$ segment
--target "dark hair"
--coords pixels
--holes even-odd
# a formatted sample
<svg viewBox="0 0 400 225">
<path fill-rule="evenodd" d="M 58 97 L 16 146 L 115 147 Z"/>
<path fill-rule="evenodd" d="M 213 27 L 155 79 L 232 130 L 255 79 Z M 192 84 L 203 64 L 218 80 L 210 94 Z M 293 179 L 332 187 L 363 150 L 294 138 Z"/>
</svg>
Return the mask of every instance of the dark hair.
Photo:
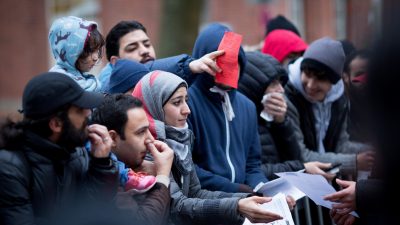
<svg viewBox="0 0 400 225">
<path fill-rule="evenodd" d="M 101 59 L 102 57 L 102 49 L 105 44 L 105 41 L 103 35 L 98 31 L 96 26 L 92 25 L 91 29 L 89 29 L 89 34 L 88 32 L 87 38 L 85 42 L 83 51 L 82 52 L 79 56 L 74 66 L 80 70 L 79 66 L 79 61 L 85 59 L 89 56 L 94 52 L 97 51 L 99 52 L 99 57 L 97 58 Z"/>
<path fill-rule="evenodd" d="M 44 138 L 48 138 L 52 133 L 52 131 L 49 126 L 49 122 L 52 117 L 57 117 L 64 121 L 68 116 L 68 110 L 71 105 L 67 104 L 59 109 L 58 111 L 50 116 L 44 118 L 38 119 L 33 119 L 25 118 L 21 121 L 17 122 L 14 121 L 9 118 L 3 119 L 0 122 L 0 148 L 13 149 L 17 148 L 24 140 L 24 133 L 28 130 Z"/>
<path fill-rule="evenodd" d="M 356 48 L 352 42 L 348 40 L 344 39 L 340 40 L 339 41 L 341 42 L 342 46 L 343 49 L 346 57 L 348 56 L 355 51 L 356 51 Z"/>
<path fill-rule="evenodd" d="M 147 33 L 147 30 L 140 22 L 133 20 L 129 21 L 121 21 L 112 28 L 109 32 L 106 37 L 106 56 L 108 61 L 110 61 L 111 56 L 119 56 L 120 39 L 125 35 L 130 32 L 137 30 L 141 30 Z"/>
<path fill-rule="evenodd" d="M 329 80 L 329 78 L 328 73 L 331 72 L 328 67 L 321 63 L 313 63 L 316 60 L 313 60 L 312 63 L 303 63 L 301 65 L 301 71 L 307 74 L 307 75 L 311 75 L 315 76 L 318 80 Z"/>
<path fill-rule="evenodd" d="M 130 95 L 120 94 L 113 94 L 111 95 L 107 95 L 101 105 L 93 111 L 92 116 L 92 123 L 97 123 L 106 126 L 108 130 L 115 130 L 120 136 L 123 141 L 125 138 L 124 132 L 125 126 L 128 120 L 127 114 L 127 110 L 142 107 L 142 104 L 140 100 Z"/>
<path fill-rule="evenodd" d="M 363 59 L 367 59 L 367 61 L 370 57 L 370 53 L 369 50 L 364 49 L 362 50 L 353 51 L 350 55 L 349 54 L 346 58 L 344 65 L 344 73 L 345 71 L 348 75 L 350 72 L 350 65 L 353 60 L 358 57 L 359 57 Z"/>
</svg>

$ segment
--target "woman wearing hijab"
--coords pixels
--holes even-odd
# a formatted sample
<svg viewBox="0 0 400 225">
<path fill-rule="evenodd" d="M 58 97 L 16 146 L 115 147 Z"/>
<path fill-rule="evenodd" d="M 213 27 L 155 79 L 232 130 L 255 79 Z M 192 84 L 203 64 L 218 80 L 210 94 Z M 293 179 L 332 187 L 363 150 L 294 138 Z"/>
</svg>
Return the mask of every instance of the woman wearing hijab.
<svg viewBox="0 0 400 225">
<path fill-rule="evenodd" d="M 175 155 L 172 169 L 170 190 L 172 199 L 170 220 L 175 224 L 242 224 L 246 216 L 251 222 L 266 223 L 282 218 L 279 215 L 271 213 L 262 209 L 257 205 L 270 201 L 270 198 L 254 196 L 248 193 L 228 193 L 217 191 L 210 191 L 202 189 L 193 164 L 191 152 L 194 136 L 192 132 L 188 127 L 187 120 L 190 110 L 187 104 L 188 96 L 187 90 L 188 86 L 184 80 L 173 74 L 162 71 L 154 71 L 149 73 L 141 79 L 133 91 L 132 95 L 138 98 L 142 101 L 150 123 L 150 130 L 154 137 L 167 143 L 173 150 Z"/>
</svg>

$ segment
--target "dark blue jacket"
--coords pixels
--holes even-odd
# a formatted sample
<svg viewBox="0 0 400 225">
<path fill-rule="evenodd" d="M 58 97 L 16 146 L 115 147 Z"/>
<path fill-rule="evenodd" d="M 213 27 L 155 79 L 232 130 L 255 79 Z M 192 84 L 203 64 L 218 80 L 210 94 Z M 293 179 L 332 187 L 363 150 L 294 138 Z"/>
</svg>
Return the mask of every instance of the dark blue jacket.
<svg viewBox="0 0 400 225">
<path fill-rule="evenodd" d="M 144 64 L 150 71 L 159 70 L 167 71 L 176 75 L 180 77 L 185 80 L 190 80 L 192 75 L 194 76 L 189 67 L 189 63 L 193 61 L 192 57 L 186 54 L 182 54 L 180 55 L 158 59 L 150 61 Z M 101 83 L 101 90 L 107 92 L 111 74 L 114 66 L 109 62 L 102 70 L 99 75 L 99 79 Z"/>
<path fill-rule="evenodd" d="M 260 156 L 261 152 L 257 124 L 257 118 L 255 105 L 246 97 L 242 94 L 233 89 L 229 94 L 232 106 L 236 117 L 230 122 L 225 117 L 222 107 L 222 99 L 219 94 L 208 91 L 214 84 L 213 77 L 207 74 L 199 74 L 189 90 L 189 106 L 191 110 L 191 114 L 189 117 L 189 125 L 196 137 L 193 150 L 193 159 L 196 165 L 196 170 L 203 189 L 216 190 L 231 192 L 238 192 L 239 188 L 239 184 L 247 184 L 253 188 L 260 182 L 266 182 L 267 180 L 260 168 L 261 160 Z M 199 36 L 196 42 L 193 52 L 193 57 L 198 58 L 217 49 L 225 31 L 229 29 L 219 24 L 212 24 L 203 31 Z M 239 54 L 239 62 L 242 72 L 245 66 L 246 59 L 242 47 Z"/>
</svg>

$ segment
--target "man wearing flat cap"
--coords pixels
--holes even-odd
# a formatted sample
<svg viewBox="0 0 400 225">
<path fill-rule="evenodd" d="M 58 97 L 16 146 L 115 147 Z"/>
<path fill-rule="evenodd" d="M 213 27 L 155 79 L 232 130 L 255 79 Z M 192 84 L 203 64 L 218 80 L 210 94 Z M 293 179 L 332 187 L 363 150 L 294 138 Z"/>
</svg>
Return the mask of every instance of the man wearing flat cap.
<svg viewBox="0 0 400 225">
<path fill-rule="evenodd" d="M 91 113 L 91 109 L 98 106 L 103 101 L 103 96 L 98 93 L 84 91 L 76 82 L 63 74 L 51 72 L 36 76 L 26 85 L 23 95 L 23 120 L 19 122 L 8 120 L 0 124 L 0 224 L 49 224 L 50 217 L 62 212 L 63 216 L 70 219 L 75 217 L 68 214 L 70 209 L 77 208 L 92 199 L 110 201 L 115 193 L 118 182 L 118 172 L 115 162 L 110 159 L 111 140 L 106 127 L 96 124 L 88 126 L 88 119 Z M 84 148 L 85 144 L 90 147 Z M 65 222 L 60 219 L 59 223 Z"/>
</svg>

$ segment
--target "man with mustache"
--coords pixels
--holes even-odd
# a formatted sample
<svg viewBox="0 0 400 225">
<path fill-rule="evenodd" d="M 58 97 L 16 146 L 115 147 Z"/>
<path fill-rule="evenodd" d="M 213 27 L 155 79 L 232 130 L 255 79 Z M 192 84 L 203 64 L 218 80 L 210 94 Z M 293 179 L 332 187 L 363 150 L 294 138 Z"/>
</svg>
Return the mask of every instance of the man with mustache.
<svg viewBox="0 0 400 225">
<path fill-rule="evenodd" d="M 198 59 L 194 59 L 190 56 L 186 54 L 156 60 L 156 54 L 153 46 L 147 34 L 147 30 L 140 22 L 133 20 L 129 21 L 121 21 L 113 27 L 107 35 L 106 40 L 106 55 L 109 62 L 99 75 L 99 79 L 102 85 L 102 91 L 107 90 L 112 70 L 118 59 L 128 59 L 145 64 L 150 71 L 157 70 L 167 71 L 175 74 L 187 80 L 194 74 L 206 72 L 213 75 L 220 70 L 216 64 L 214 59 L 225 53 L 222 51 L 216 51 L 206 55 Z"/>
<path fill-rule="evenodd" d="M 118 170 L 116 164 L 110 157 L 110 153 L 112 141 L 105 126 L 95 124 L 88 126 L 88 118 L 91 113 L 91 109 L 98 106 L 103 100 L 103 95 L 98 93 L 85 91 L 73 80 L 64 74 L 53 72 L 49 72 L 34 77 L 26 86 L 23 95 L 23 120 L 19 122 L 14 122 L 9 119 L 0 124 L 0 220 L 0 224 L 26 224 L 47 223 L 55 215 L 62 217 L 57 223 L 76 220 L 76 214 L 83 205 L 111 201 L 117 191 L 118 177 Z M 93 207 L 84 207 L 87 217 Z M 90 150 L 82 147 L 90 140 Z"/>
</svg>

